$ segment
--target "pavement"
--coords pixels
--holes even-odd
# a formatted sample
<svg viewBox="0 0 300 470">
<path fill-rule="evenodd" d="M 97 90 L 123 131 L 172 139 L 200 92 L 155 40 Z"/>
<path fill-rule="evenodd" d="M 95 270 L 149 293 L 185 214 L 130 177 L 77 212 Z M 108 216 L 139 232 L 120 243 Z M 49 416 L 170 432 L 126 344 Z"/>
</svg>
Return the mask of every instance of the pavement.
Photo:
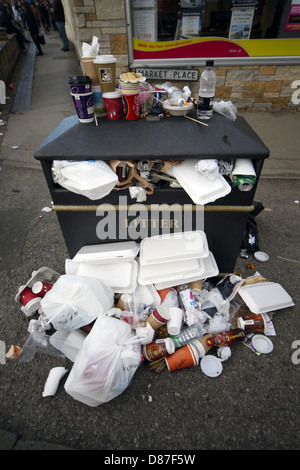
<svg viewBox="0 0 300 470">
<path fill-rule="evenodd" d="M 95 408 L 86 406 L 67 395 L 61 381 L 55 397 L 41 397 L 44 385 L 51 367 L 64 366 L 70 371 L 72 363 L 66 358 L 36 353 L 31 361 L 26 363 L 1 358 L 0 365 L 0 450 L 101 450 L 111 463 L 117 455 L 132 455 L 142 450 L 146 464 L 150 455 L 187 453 L 202 458 L 201 450 L 299 450 L 299 360 L 300 332 L 298 310 L 300 249 L 299 245 L 300 155 L 300 113 L 249 112 L 241 113 L 270 150 L 270 156 L 265 162 L 254 199 L 263 203 L 265 209 L 256 217 L 260 249 L 270 254 L 267 263 L 260 263 L 251 256 L 237 259 L 236 270 L 246 277 L 257 271 L 271 281 L 281 284 L 294 301 L 295 306 L 277 311 L 273 317 L 276 335 L 271 338 L 274 345 L 272 353 L 258 356 L 240 343 L 232 346 L 232 357 L 223 364 L 223 373 L 217 378 L 208 378 L 196 366 L 169 374 L 166 370 L 157 375 L 143 366 L 138 369 L 129 387 L 117 399 Z M 75 114 L 67 81 L 69 76 L 82 74 L 74 49 L 64 53 L 58 32 L 51 31 L 43 48 L 44 56 L 34 57 L 32 45 L 22 53 L 12 79 L 13 89 L 7 89 L 8 103 L 0 107 L 5 124 L 0 127 L 0 168 L 0 268 L 1 274 L 0 297 L 1 351 L 19 343 L 26 337 L 29 319 L 23 314 L 15 300 L 16 291 L 39 267 L 46 266 L 60 273 L 64 273 L 64 262 L 68 255 L 55 212 L 45 212 L 44 207 L 51 207 L 51 198 L 39 163 L 33 156 L 35 150 L 65 117 Z"/>
</svg>

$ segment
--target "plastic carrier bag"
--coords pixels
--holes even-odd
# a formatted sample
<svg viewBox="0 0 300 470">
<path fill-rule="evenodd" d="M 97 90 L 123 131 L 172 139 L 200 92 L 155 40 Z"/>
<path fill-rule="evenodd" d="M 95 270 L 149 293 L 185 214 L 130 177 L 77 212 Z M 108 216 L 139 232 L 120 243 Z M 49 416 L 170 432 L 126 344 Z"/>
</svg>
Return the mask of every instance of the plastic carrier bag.
<svg viewBox="0 0 300 470">
<path fill-rule="evenodd" d="M 97 279 L 82 276 L 72 275 L 62 275 L 55 283 L 50 291 L 48 291 L 41 301 L 41 307 L 44 324 L 49 323 L 57 330 L 73 330 L 90 323 L 96 319 L 99 315 L 103 314 L 112 307 L 114 300 L 114 294 L 111 288 L 101 281 Z"/>
<path fill-rule="evenodd" d="M 96 200 L 104 197 L 109 194 L 118 182 L 117 176 L 107 163 L 101 160 L 97 161 L 92 160 L 84 161 L 64 161 L 54 160 L 52 166 L 52 171 L 53 181 L 72 192 L 85 196 L 92 200 Z"/>
<path fill-rule="evenodd" d="M 126 322 L 112 317 L 103 316 L 98 317 L 91 331 L 85 339 L 81 348 L 77 355 L 73 366 L 65 384 L 65 391 L 75 399 L 88 405 L 94 407 L 109 401 L 123 392 L 127 387 L 141 362 L 141 347 L 140 338 L 132 332 L 130 327 Z"/>
</svg>

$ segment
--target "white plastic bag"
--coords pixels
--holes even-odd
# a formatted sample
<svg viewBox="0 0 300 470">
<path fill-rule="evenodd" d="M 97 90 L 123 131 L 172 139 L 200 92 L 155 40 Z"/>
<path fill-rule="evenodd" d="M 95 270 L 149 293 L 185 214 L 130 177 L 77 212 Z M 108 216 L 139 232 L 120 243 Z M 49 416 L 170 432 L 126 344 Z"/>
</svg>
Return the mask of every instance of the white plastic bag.
<svg viewBox="0 0 300 470">
<path fill-rule="evenodd" d="M 99 315 L 103 314 L 113 306 L 114 298 L 114 294 L 110 287 L 98 279 L 74 275 L 62 275 L 55 283 L 50 291 L 48 291 L 41 301 L 41 309 L 43 313 L 43 322 L 51 323 L 56 330 L 73 330 L 90 323 L 96 319 Z"/>
<path fill-rule="evenodd" d="M 218 113 L 224 116 L 233 121 L 235 121 L 236 120 L 237 108 L 231 101 L 224 102 L 226 101 L 222 100 L 218 102 L 214 100 L 213 106 L 213 110 Z"/>
<path fill-rule="evenodd" d="M 52 171 L 53 181 L 72 192 L 85 196 L 92 200 L 100 199 L 109 194 L 118 182 L 118 178 L 116 174 L 106 162 L 100 160 L 98 161 L 91 160 L 87 161 L 64 161 L 54 160 L 52 166 Z"/>
<path fill-rule="evenodd" d="M 71 371 L 65 384 L 65 391 L 75 399 L 88 405 L 94 407 L 109 401 L 123 392 L 129 384 L 133 376 L 141 362 L 141 347 L 140 338 L 133 333 L 129 325 L 125 322 L 112 317 L 100 316 L 96 321 L 91 331 L 84 341 L 81 349 L 77 355 Z"/>
</svg>

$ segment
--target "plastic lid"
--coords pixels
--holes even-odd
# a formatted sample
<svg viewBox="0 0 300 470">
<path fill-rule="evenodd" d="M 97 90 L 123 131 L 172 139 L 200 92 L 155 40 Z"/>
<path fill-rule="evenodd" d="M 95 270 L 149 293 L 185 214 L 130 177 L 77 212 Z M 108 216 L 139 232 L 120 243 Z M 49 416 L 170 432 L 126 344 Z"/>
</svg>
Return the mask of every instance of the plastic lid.
<svg viewBox="0 0 300 470">
<path fill-rule="evenodd" d="M 42 289 L 43 287 L 43 283 L 40 281 L 38 281 L 33 284 L 32 289 L 31 289 L 34 294 L 38 294 Z"/>
<path fill-rule="evenodd" d="M 211 355 L 207 355 L 209 356 L 205 356 L 201 359 L 201 363 L 200 363 L 202 371 L 208 376 L 211 377 L 216 377 L 220 375 L 223 369 L 222 363 L 219 358 L 216 357 Z"/>
<path fill-rule="evenodd" d="M 89 76 L 70 76 L 68 80 L 68 84 L 71 85 L 77 85 L 90 84 L 91 82 L 91 80 Z"/>
<path fill-rule="evenodd" d="M 261 251 L 256 251 L 254 254 L 255 259 L 257 259 L 259 261 L 264 262 L 268 261 L 269 257 L 270 256 L 266 253 Z"/>
<path fill-rule="evenodd" d="M 117 98 L 122 96 L 122 94 L 121 90 L 117 90 L 117 88 L 115 91 L 111 92 L 104 92 L 102 95 L 103 98 Z"/>
<path fill-rule="evenodd" d="M 26 304 L 25 308 L 28 313 L 31 314 L 35 313 L 40 307 L 41 298 L 39 297 L 32 299 L 31 301 Z"/>
<path fill-rule="evenodd" d="M 116 62 L 116 58 L 112 55 L 100 55 L 96 57 L 93 62 L 96 63 L 109 63 Z"/>
<path fill-rule="evenodd" d="M 252 339 L 252 343 L 254 347 L 256 350 L 257 351 L 261 353 L 270 353 L 273 349 L 273 344 L 271 340 L 267 337 L 263 335 L 257 334 L 258 335 L 254 335 Z"/>
</svg>

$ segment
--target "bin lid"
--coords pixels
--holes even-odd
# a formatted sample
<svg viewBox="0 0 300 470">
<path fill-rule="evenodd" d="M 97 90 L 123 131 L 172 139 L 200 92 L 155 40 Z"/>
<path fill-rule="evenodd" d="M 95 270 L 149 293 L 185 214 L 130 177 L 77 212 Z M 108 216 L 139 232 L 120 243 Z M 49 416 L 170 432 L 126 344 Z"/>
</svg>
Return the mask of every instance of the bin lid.
<svg viewBox="0 0 300 470">
<path fill-rule="evenodd" d="M 148 121 L 142 118 L 134 121 L 123 119 L 116 121 L 111 121 L 106 117 L 101 118 L 100 124 L 96 126 L 94 122 L 88 123 L 79 123 L 77 115 L 65 118 L 58 126 L 44 141 L 34 153 L 34 157 L 39 160 L 52 160 L 56 159 L 69 160 L 102 159 L 106 160 L 117 159 L 123 160 L 156 159 L 197 159 L 206 158 L 229 159 L 243 158 L 256 159 L 266 158 L 270 155 L 268 149 L 246 121 L 239 115 L 234 122 L 225 117 L 215 113 L 208 123 L 208 128 L 183 117 L 172 116 L 163 118 L 158 121 Z M 191 116 L 196 117 L 196 113 L 192 111 Z"/>
</svg>

